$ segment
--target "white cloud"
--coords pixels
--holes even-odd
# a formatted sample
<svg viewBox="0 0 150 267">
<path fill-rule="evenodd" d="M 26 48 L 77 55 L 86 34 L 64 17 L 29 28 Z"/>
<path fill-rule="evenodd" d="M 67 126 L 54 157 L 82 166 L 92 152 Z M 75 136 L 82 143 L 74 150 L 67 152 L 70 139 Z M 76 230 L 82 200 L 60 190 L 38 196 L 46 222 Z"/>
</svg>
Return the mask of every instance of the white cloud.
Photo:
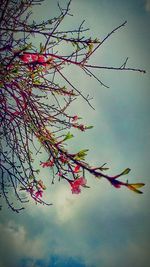
<svg viewBox="0 0 150 267">
<path fill-rule="evenodd" d="M 104 182 L 92 179 L 88 180 L 92 188 L 83 190 L 82 194 L 76 196 L 72 195 L 69 189 L 67 190 L 65 185 L 61 185 L 53 192 L 54 202 L 54 206 L 50 207 L 31 205 L 23 214 L 19 216 L 17 222 L 15 222 L 15 216 L 7 223 L 0 224 L 1 248 L 1 259 L 0 266 L 5 267 L 11 266 L 16 267 L 19 260 L 23 258 L 29 260 L 30 267 L 30 261 L 35 262 L 33 266 L 37 266 L 37 259 L 41 259 L 48 262 L 52 255 L 77 258 L 81 259 L 87 266 L 97 267 L 102 266 L 106 267 L 111 266 L 123 266 L 121 262 L 126 262 L 126 256 L 130 267 L 135 264 L 135 254 L 142 267 L 146 267 L 144 260 L 144 256 L 147 260 L 148 254 L 145 250 L 146 244 L 146 229 L 149 229 L 148 219 L 143 223 L 143 219 L 145 203 L 134 194 L 130 196 L 129 191 L 128 193 L 120 190 L 116 191 Z M 4 220 L 8 220 L 10 215 L 6 215 Z M 140 264 L 136 266 L 140 267 Z"/>
<path fill-rule="evenodd" d="M 14 266 L 14 267 L 18 266 L 17 263 L 21 259 L 31 257 L 37 259 L 42 257 L 43 255 L 43 250 L 41 240 L 37 237 L 35 236 L 31 241 L 29 234 L 25 228 L 25 225 L 17 225 L 14 221 L 10 221 L 6 224 L 0 224 L 1 247 L 0 252 L 0 256 L 1 260 L 0 265 L 5 267 Z"/>
</svg>

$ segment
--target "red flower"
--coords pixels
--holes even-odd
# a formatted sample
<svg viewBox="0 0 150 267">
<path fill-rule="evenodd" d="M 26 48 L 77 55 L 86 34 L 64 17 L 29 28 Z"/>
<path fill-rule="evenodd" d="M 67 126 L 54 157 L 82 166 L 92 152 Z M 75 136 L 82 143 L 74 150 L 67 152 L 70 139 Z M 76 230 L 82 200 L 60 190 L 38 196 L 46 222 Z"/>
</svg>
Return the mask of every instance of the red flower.
<svg viewBox="0 0 150 267">
<path fill-rule="evenodd" d="M 79 117 L 76 115 L 72 117 L 72 121 L 74 121 L 78 120 Z"/>
<path fill-rule="evenodd" d="M 70 182 L 72 194 L 79 194 L 81 191 L 80 186 L 84 186 L 83 187 L 86 185 L 87 181 L 84 177 L 80 177 L 80 178 L 75 179 L 77 180 L 72 181 L 68 180 L 69 184 Z"/>
<path fill-rule="evenodd" d="M 62 163 L 66 163 L 68 161 L 67 157 L 63 156 L 65 155 L 60 155 L 60 157 L 59 158 Z"/>
<path fill-rule="evenodd" d="M 29 63 L 34 62 L 38 60 L 38 55 L 35 54 L 25 53 L 24 54 L 20 56 L 20 59 L 26 63 Z"/>
<path fill-rule="evenodd" d="M 38 62 L 41 63 L 45 63 L 47 60 L 46 56 L 42 55 L 38 55 Z"/>
<path fill-rule="evenodd" d="M 46 56 L 37 54 L 28 53 L 24 53 L 24 54 L 20 56 L 20 59 L 26 63 L 31 63 L 35 62 L 44 63 L 41 65 L 45 65 L 47 60 Z"/>
<path fill-rule="evenodd" d="M 50 167 L 54 166 L 54 160 L 51 160 L 47 162 L 42 162 L 40 165 L 43 167 Z"/>
<path fill-rule="evenodd" d="M 78 165 L 77 164 L 73 171 L 74 173 L 78 173 L 79 172 L 80 166 Z"/>
<path fill-rule="evenodd" d="M 77 127 L 82 131 L 85 131 L 85 126 L 82 124 Z"/>
<path fill-rule="evenodd" d="M 43 192 L 40 188 L 36 193 L 35 191 L 35 197 L 37 198 L 41 197 L 42 199 Z"/>
<path fill-rule="evenodd" d="M 78 128 L 78 124 L 76 123 L 75 123 L 71 125 L 75 128 Z"/>
<path fill-rule="evenodd" d="M 33 62 L 38 61 L 38 55 L 36 54 L 31 54 L 31 57 Z"/>
<path fill-rule="evenodd" d="M 77 194 L 81 193 L 81 189 L 78 187 L 72 187 L 71 192 L 72 190 L 72 194 Z"/>
</svg>

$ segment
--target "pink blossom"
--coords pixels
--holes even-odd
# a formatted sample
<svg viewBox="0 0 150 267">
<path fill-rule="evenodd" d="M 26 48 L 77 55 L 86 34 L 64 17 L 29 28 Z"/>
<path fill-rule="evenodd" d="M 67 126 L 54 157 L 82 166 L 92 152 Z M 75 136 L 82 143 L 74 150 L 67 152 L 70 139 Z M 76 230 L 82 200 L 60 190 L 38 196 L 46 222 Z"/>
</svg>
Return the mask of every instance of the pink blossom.
<svg viewBox="0 0 150 267">
<path fill-rule="evenodd" d="M 36 54 L 31 54 L 32 61 L 38 61 L 38 55 Z"/>
<path fill-rule="evenodd" d="M 81 193 L 81 189 L 78 187 L 73 187 L 71 188 L 72 194 L 77 194 Z"/>
<path fill-rule="evenodd" d="M 36 61 L 38 58 L 38 57 L 39 56 L 28 53 L 26 53 L 20 56 L 21 60 L 25 62 L 26 63 L 28 63 Z"/>
<path fill-rule="evenodd" d="M 66 163 L 68 161 L 67 157 L 63 156 L 65 155 L 60 155 L 60 157 L 59 158 L 62 163 Z"/>
<path fill-rule="evenodd" d="M 50 167 L 54 166 L 54 160 L 51 160 L 47 162 L 43 162 L 40 164 L 43 168 L 46 167 Z"/>
<path fill-rule="evenodd" d="M 81 123 L 78 127 L 81 131 L 85 131 L 85 126 L 82 124 Z"/>
<path fill-rule="evenodd" d="M 76 123 L 74 123 L 71 125 L 75 128 L 77 128 L 81 130 L 81 131 L 85 131 L 86 128 L 85 127 L 83 124 L 80 124 L 80 125 Z"/>
<path fill-rule="evenodd" d="M 84 177 L 79 177 L 81 178 L 77 178 L 77 179 L 73 181 L 69 181 L 68 179 L 68 183 L 69 182 L 71 186 L 71 190 L 73 194 L 79 194 L 81 191 L 80 186 L 84 186 L 83 187 L 86 185 L 87 181 Z"/>
<path fill-rule="evenodd" d="M 44 63 L 44 65 L 47 60 L 46 56 L 37 54 L 28 53 L 24 53 L 24 54 L 20 56 L 21 60 L 22 60 L 26 63 L 36 62 L 43 63 Z"/>
<path fill-rule="evenodd" d="M 35 192 L 35 197 L 37 198 L 41 197 L 42 199 L 43 192 L 40 188 L 39 190 Z"/>
<path fill-rule="evenodd" d="M 76 115 L 72 117 L 72 121 L 74 121 L 78 120 L 79 117 Z"/>
<path fill-rule="evenodd" d="M 41 63 L 45 63 L 47 60 L 47 58 L 43 55 L 38 55 L 38 62 Z"/>
<path fill-rule="evenodd" d="M 80 166 L 78 165 L 76 165 L 73 171 L 74 173 L 78 173 L 80 168 Z"/>
</svg>

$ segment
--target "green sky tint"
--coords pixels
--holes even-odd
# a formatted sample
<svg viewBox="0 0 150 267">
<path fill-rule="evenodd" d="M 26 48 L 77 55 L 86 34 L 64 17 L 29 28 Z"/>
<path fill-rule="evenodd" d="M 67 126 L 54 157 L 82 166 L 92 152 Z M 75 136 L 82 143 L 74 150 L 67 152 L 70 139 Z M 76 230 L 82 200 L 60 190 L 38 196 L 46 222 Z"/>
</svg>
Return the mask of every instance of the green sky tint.
<svg viewBox="0 0 150 267">
<path fill-rule="evenodd" d="M 71 267 L 77 267 L 78 260 L 86 267 L 150 267 L 149 257 L 150 243 L 149 189 L 150 169 L 149 161 L 150 157 L 150 92 L 149 86 L 150 82 L 149 69 L 150 58 L 149 54 L 150 38 L 150 1 L 139 0 L 135 1 L 103 0 L 73 0 L 71 6 L 71 12 L 75 16 L 66 19 L 64 27 L 71 28 L 86 19 L 85 25 L 90 28 L 89 34 L 101 40 L 109 32 L 124 21 L 128 21 L 126 27 L 121 29 L 112 36 L 91 59 L 91 63 L 95 64 L 120 66 L 128 56 L 130 66 L 143 68 L 147 71 L 146 75 L 130 72 L 96 71 L 97 76 L 111 88 L 106 89 L 95 81 L 91 80 L 79 71 L 73 68 L 66 70 L 67 75 L 81 91 L 94 97 L 92 102 L 95 112 L 81 99 L 74 103 L 70 111 L 73 114 L 81 115 L 86 123 L 95 127 L 84 133 L 74 132 L 75 139 L 67 145 L 71 149 L 90 148 L 88 157 L 90 164 L 97 165 L 107 162 L 112 174 L 128 167 L 132 169 L 129 178 L 131 182 L 145 182 L 144 194 L 139 196 L 123 188 L 118 190 L 113 188 L 106 181 L 100 181 L 88 176 L 88 185 L 92 188 L 83 190 L 81 195 L 72 195 L 70 190 L 64 182 L 51 185 L 46 197 L 49 201 L 54 203 L 53 207 L 44 207 L 30 203 L 25 211 L 18 215 L 5 210 L 1 212 L 0 234 L 1 238 L 0 261 L 0 267 L 21 267 L 21 261 L 26 260 L 26 267 L 31 266 L 36 267 L 45 266 L 68 267 L 67 258 L 73 257 L 75 263 Z M 34 14 L 39 20 L 57 13 L 56 0 L 47 0 L 42 8 L 36 10 Z M 58 261 L 59 265 L 53 265 L 52 257 L 66 258 L 66 265 Z M 42 175 L 48 178 L 48 171 L 43 171 Z M 65 5 L 66 1 L 61 0 L 60 4 Z"/>
</svg>

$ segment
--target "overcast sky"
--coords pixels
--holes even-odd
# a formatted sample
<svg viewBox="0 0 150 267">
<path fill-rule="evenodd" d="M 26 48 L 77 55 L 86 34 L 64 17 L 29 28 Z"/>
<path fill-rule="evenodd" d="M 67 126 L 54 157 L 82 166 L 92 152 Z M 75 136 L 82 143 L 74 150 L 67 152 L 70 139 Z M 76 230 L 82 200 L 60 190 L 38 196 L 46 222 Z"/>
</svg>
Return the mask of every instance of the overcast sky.
<svg viewBox="0 0 150 267">
<path fill-rule="evenodd" d="M 95 81 L 91 80 L 77 70 L 72 69 L 68 70 L 68 75 L 79 89 L 94 97 L 92 103 L 95 109 L 93 110 L 81 100 L 73 105 L 71 112 L 82 116 L 87 124 L 95 126 L 90 131 L 83 133 L 76 132 L 76 137 L 71 145 L 71 149 L 90 148 L 88 159 L 91 164 L 99 165 L 107 162 L 111 173 L 116 173 L 128 167 L 132 170 L 128 177 L 131 182 L 145 182 L 144 195 L 137 195 L 125 188 L 119 189 L 112 188 L 107 182 L 102 180 L 98 181 L 92 177 L 88 176 L 88 185 L 92 188 L 82 190 L 82 195 L 72 195 L 65 183 L 58 183 L 49 189 L 47 199 L 55 204 L 51 207 L 41 206 L 30 203 L 25 210 L 18 215 L 5 209 L 1 212 L 0 233 L 0 267 L 125 267 L 150 267 L 149 253 L 150 249 L 150 214 L 149 210 L 150 172 L 150 104 L 150 94 L 149 90 L 150 80 L 149 72 L 150 60 L 150 0 L 140 0 L 72 0 L 71 13 L 75 16 L 66 19 L 65 26 L 69 29 L 86 19 L 85 26 L 90 27 L 90 35 L 101 40 L 114 28 L 126 20 L 127 24 L 110 38 L 93 57 L 91 62 L 95 64 L 120 66 L 124 61 L 126 57 L 130 57 L 128 64 L 132 67 L 139 67 L 145 69 L 148 73 L 144 74 L 130 72 L 96 71 L 96 75 L 111 88 L 105 88 Z M 36 15 L 38 19 L 50 16 L 51 19 L 57 12 L 56 0 L 46 0 L 42 7 L 36 10 Z M 66 1 L 60 0 L 60 4 L 65 5 Z M 47 176 L 48 172 L 42 174 Z"/>
</svg>

